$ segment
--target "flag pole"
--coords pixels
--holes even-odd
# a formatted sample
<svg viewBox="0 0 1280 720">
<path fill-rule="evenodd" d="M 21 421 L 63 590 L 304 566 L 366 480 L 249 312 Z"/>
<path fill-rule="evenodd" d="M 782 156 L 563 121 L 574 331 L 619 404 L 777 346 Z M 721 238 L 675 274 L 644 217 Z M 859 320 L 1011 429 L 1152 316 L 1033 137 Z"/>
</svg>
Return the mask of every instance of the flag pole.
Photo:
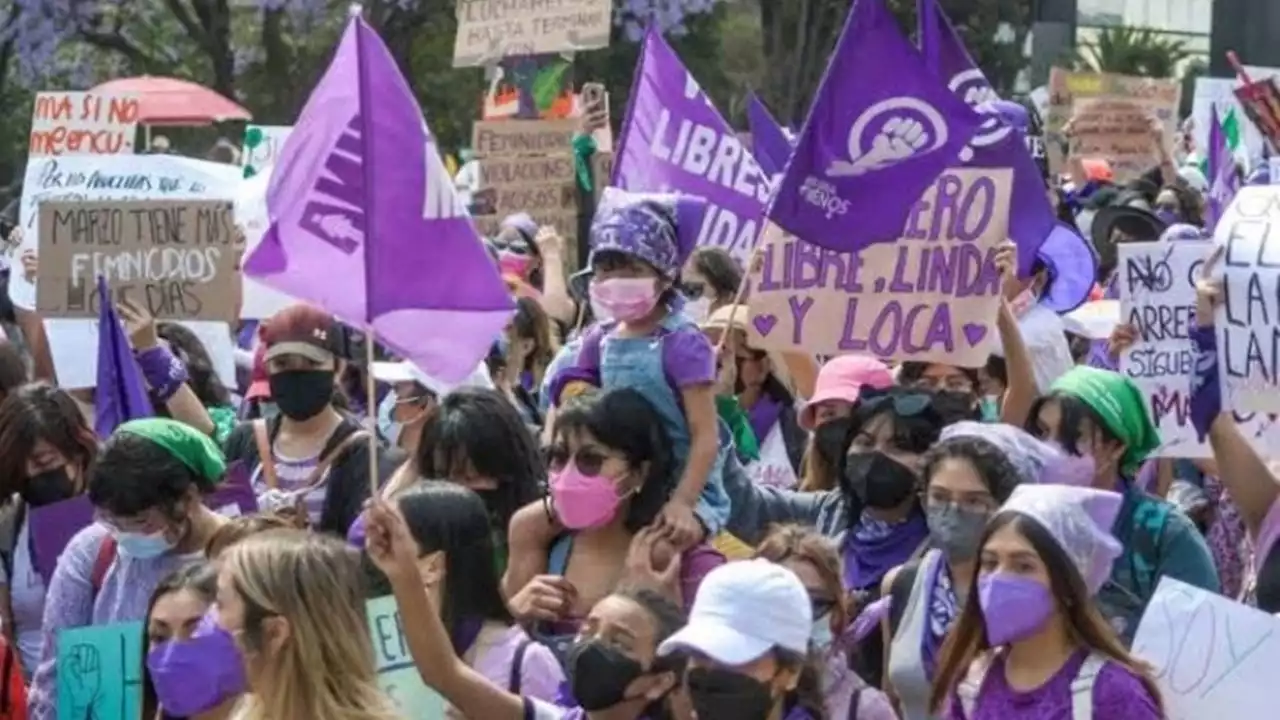
<svg viewBox="0 0 1280 720">
<path fill-rule="evenodd" d="M 376 402 L 376 383 L 374 375 L 374 331 L 371 324 L 365 327 L 366 363 L 366 411 L 368 425 L 371 429 L 368 440 L 370 500 L 375 502 L 378 498 L 379 486 L 377 452 L 378 448 Z"/>
<path fill-rule="evenodd" d="M 1251 84 L 1251 78 L 1236 54 L 1233 50 L 1228 50 L 1226 54 L 1228 61 L 1232 66 L 1239 80 L 1246 85 Z"/>
</svg>

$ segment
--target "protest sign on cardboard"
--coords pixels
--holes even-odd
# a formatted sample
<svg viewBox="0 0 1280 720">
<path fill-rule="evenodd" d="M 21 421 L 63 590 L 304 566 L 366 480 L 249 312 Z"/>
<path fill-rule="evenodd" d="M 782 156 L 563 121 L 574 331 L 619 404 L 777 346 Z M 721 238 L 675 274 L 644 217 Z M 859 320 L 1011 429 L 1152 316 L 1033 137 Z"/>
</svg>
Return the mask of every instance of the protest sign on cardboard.
<svg viewBox="0 0 1280 720">
<path fill-rule="evenodd" d="M 1125 178 L 1137 177 L 1159 162 L 1159 146 L 1152 136 L 1151 123 L 1146 109 L 1141 104 L 1125 98 L 1104 97 L 1091 99 L 1077 99 L 1073 106 L 1073 134 L 1070 142 L 1069 157 L 1094 158 L 1107 158 L 1117 176 Z"/>
<path fill-rule="evenodd" d="M 37 311 L 48 318 L 93 318 L 98 316 L 95 277 L 104 276 L 115 300 L 133 302 L 161 320 L 236 320 L 239 289 L 238 259 L 243 250 L 243 236 L 236 227 L 230 201 L 165 200 L 83 202 L 52 201 L 40 204 L 40 274 L 37 290 Z"/>
<path fill-rule="evenodd" d="M 1212 112 L 1216 109 L 1219 118 L 1226 118 L 1233 111 L 1239 120 L 1237 124 L 1241 147 L 1236 149 L 1243 159 L 1261 157 L 1266 141 L 1261 132 L 1250 122 L 1243 122 L 1247 116 L 1234 91 L 1239 84 L 1236 78 L 1222 78 L 1198 77 L 1195 83 L 1191 115 L 1192 125 L 1191 131 L 1195 151 L 1202 158 L 1207 156 Z M 1253 80 L 1280 77 L 1280 68 L 1260 66 L 1245 66 L 1245 70 Z"/>
<path fill-rule="evenodd" d="M 73 155 L 95 155 L 128 154 L 133 152 L 139 112 L 138 100 L 132 96 L 86 92 L 39 92 L 35 98 L 29 142 L 29 157 Z"/>
<path fill-rule="evenodd" d="M 481 157 L 523 154 L 572 154 L 572 137 L 578 126 L 577 120 L 566 119 L 562 120 L 480 120 L 473 123 L 472 148 L 476 155 Z"/>
<path fill-rule="evenodd" d="M 1151 665 L 1155 681 L 1160 690 L 1165 717 L 1171 720 L 1203 720 L 1207 718 L 1269 718 L 1275 713 L 1275 700 L 1271 690 L 1275 669 L 1280 662 L 1280 619 L 1235 601 L 1165 576 L 1160 582 L 1143 615 L 1133 644 L 1132 655 Z"/>
<path fill-rule="evenodd" d="M 997 246 L 1007 238 L 1012 170 L 959 168 L 945 171 L 916 203 L 899 241 L 870 246 L 855 253 L 837 253 L 802 242 L 769 223 L 762 235 L 758 261 L 750 271 L 749 340 L 753 347 L 825 355 L 864 353 L 890 360 L 940 362 L 966 367 L 985 366 L 998 338 L 995 326 L 1000 301 L 1001 277 L 993 262 Z"/>
<path fill-rule="evenodd" d="M 56 662 L 57 672 L 56 705 L 58 718 L 91 718 L 95 720 L 136 720 L 142 713 L 143 680 L 142 675 L 144 664 L 143 649 L 144 623 L 140 621 L 69 628 L 58 631 L 56 639 Z"/>
<path fill-rule="evenodd" d="M 402 620 L 393 596 L 388 595 L 367 601 L 367 614 L 370 633 L 374 648 L 375 665 L 379 686 L 409 720 L 442 720 L 446 717 L 444 699 L 431 688 L 425 685 L 411 657 L 403 630 Z"/>
<path fill-rule="evenodd" d="M 1136 341 L 1119 355 L 1119 371 L 1133 379 L 1145 399 L 1162 441 L 1155 454 L 1160 457 L 1181 458 L 1211 458 L 1211 447 L 1200 441 L 1190 418 L 1189 379 L 1193 371 L 1194 356 L 1189 335 L 1194 320 L 1195 284 L 1213 247 L 1211 242 L 1178 241 L 1174 242 L 1130 243 L 1118 245 L 1118 283 L 1123 321 L 1136 329 Z M 1242 432 L 1267 456 L 1280 452 L 1280 427 L 1270 415 L 1237 412 L 1236 419 Z"/>
<path fill-rule="evenodd" d="M 1214 237 L 1215 243 L 1225 249 L 1216 272 L 1221 272 L 1223 279 L 1223 301 L 1215 315 L 1223 408 L 1243 412 L 1280 413 L 1280 186 L 1244 186 L 1218 222 Z"/>
<path fill-rule="evenodd" d="M 608 0 L 560 0 L 554 3 L 504 0 L 459 0 L 456 7 L 457 26 L 453 62 L 453 67 L 470 67 L 494 64 L 504 57 L 590 50 L 608 46 L 612 27 L 612 3 Z"/>
<path fill-rule="evenodd" d="M 1066 164 L 1064 127 L 1077 108 L 1077 102 L 1102 99 L 1130 101 L 1142 108 L 1145 115 L 1155 115 L 1164 127 L 1166 144 L 1176 131 L 1181 85 L 1176 80 L 1139 77 L 1108 73 L 1076 72 L 1054 67 L 1051 71 L 1049 85 L 1049 109 L 1045 119 L 1045 145 L 1052 172 L 1063 172 Z M 1117 171 L 1117 181 L 1127 180 Z"/>
</svg>

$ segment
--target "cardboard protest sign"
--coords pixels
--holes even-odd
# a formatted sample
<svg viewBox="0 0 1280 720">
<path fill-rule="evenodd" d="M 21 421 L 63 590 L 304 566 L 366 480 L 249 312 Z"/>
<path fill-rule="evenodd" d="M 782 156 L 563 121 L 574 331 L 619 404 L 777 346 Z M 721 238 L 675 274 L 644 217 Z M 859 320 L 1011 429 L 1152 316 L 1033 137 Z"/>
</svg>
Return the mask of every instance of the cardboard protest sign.
<svg viewBox="0 0 1280 720">
<path fill-rule="evenodd" d="M 608 0 L 560 0 L 554 3 L 504 0 L 459 0 L 457 4 L 457 27 L 453 63 L 453 67 L 469 67 L 493 64 L 505 57 L 591 50 L 608 46 L 612 27 L 612 3 Z"/>
<path fill-rule="evenodd" d="M 866 353 L 888 360 L 938 362 L 965 367 L 980 367 L 986 364 L 998 338 L 995 328 L 1002 280 L 993 262 L 997 245 L 1006 240 L 1012 175 L 1010 169 L 963 169 L 946 170 L 916 203 L 898 242 L 873 245 L 855 253 L 836 253 L 800 241 L 770 224 L 762 235 L 758 261 L 750 272 L 749 341 L 753 347 L 827 355 Z"/>
<path fill-rule="evenodd" d="M 292 126 L 270 126 L 250 124 L 246 126 L 241 160 L 245 178 L 251 178 L 274 165 L 278 158 L 285 142 L 293 130 Z"/>
<path fill-rule="evenodd" d="M 129 622 L 116 624 L 68 628 L 59 632 L 56 639 L 57 718 L 92 718 L 96 720 L 138 720 L 142 711 L 142 682 L 144 622 Z"/>
<path fill-rule="evenodd" d="M 1280 620 L 1267 613 L 1165 576 L 1161 580 L 1144 613 L 1133 644 L 1132 655 L 1152 666 L 1155 680 L 1161 692 L 1165 717 L 1171 720 L 1202 720 L 1206 718 L 1258 718 L 1274 716 L 1275 708 L 1272 686 L 1276 666 L 1280 665 Z"/>
<path fill-rule="evenodd" d="M 574 115 L 575 98 L 572 54 L 554 54 L 508 57 L 501 60 L 486 73 L 488 82 L 483 98 L 482 119 L 488 120 L 507 119 L 565 119 Z"/>
<path fill-rule="evenodd" d="M 1211 242 L 1126 243 L 1119 246 L 1118 281 L 1123 322 L 1134 326 L 1138 334 L 1135 343 L 1120 354 L 1119 371 L 1132 378 L 1144 396 L 1162 441 L 1156 456 L 1175 458 L 1211 458 L 1213 453 L 1207 443 L 1201 443 L 1190 419 L 1190 400 L 1188 380 L 1193 371 L 1194 357 L 1189 335 L 1194 320 L 1195 284 L 1213 247 Z M 1237 412 L 1236 418 L 1243 432 L 1268 456 L 1280 451 L 1280 427 L 1270 415 Z"/>
<path fill-rule="evenodd" d="M 1132 103 L 1142 109 L 1144 115 L 1156 115 L 1164 126 L 1166 143 L 1177 130 L 1178 109 L 1182 87 L 1177 80 L 1139 77 L 1109 73 L 1075 72 L 1054 67 L 1051 71 L 1049 85 L 1049 107 L 1045 119 L 1045 144 L 1051 171 L 1057 173 L 1065 170 L 1067 156 L 1064 151 L 1067 142 L 1062 130 L 1078 108 L 1087 106 L 1088 101 L 1102 99 Z M 1115 168 L 1117 183 L 1131 178 L 1130 169 Z"/>
<path fill-rule="evenodd" d="M 57 318 L 89 318 L 98 315 L 94 279 L 103 275 L 117 301 L 127 299 L 149 310 L 155 318 L 165 320 L 237 320 L 239 254 L 243 251 L 243 236 L 237 231 L 230 201 L 156 200 L 152 201 L 48 202 L 41 204 L 40 276 L 37 288 L 37 309 L 43 316 Z"/>
<path fill-rule="evenodd" d="M 1105 97 L 1093 99 L 1077 99 L 1073 105 L 1073 135 L 1070 142 L 1069 157 L 1106 158 L 1118 176 L 1129 178 L 1138 176 L 1159 162 L 1159 146 L 1152 136 L 1151 125 L 1146 108 L 1141 104 L 1126 98 Z"/>
<path fill-rule="evenodd" d="M 578 204 L 577 178 L 574 157 L 569 154 L 549 155 L 516 155 L 483 157 L 478 160 L 480 167 L 480 187 L 472 194 L 473 213 L 477 215 L 505 215 L 517 212 L 544 213 L 576 211 Z"/>
<path fill-rule="evenodd" d="M 1280 90 L 1274 78 L 1266 78 L 1253 81 L 1233 91 L 1249 119 L 1268 141 L 1274 150 L 1280 150 Z"/>
<path fill-rule="evenodd" d="M 439 694 L 424 684 L 410 654 L 404 634 L 401 618 L 393 595 L 368 600 L 367 609 L 369 628 L 374 648 L 375 664 L 380 688 L 395 702 L 407 720 L 442 720 L 446 717 L 444 700 Z"/>
<path fill-rule="evenodd" d="M 578 125 L 577 120 L 480 120 L 473 123 L 472 150 L 480 157 L 522 154 L 571 154 L 573 150 L 571 142 Z"/>
<path fill-rule="evenodd" d="M 1219 264 L 1223 279 L 1223 301 L 1215 316 L 1223 408 L 1243 412 L 1280 413 L 1280 186 L 1243 187 L 1216 226 L 1214 241 L 1226 250 Z"/>
<path fill-rule="evenodd" d="M 34 157 L 72 155 L 97 155 L 128 154 L 133 152 L 139 111 L 137 97 L 87 92 L 40 92 L 35 99 L 29 143 L 29 156 Z"/>
</svg>

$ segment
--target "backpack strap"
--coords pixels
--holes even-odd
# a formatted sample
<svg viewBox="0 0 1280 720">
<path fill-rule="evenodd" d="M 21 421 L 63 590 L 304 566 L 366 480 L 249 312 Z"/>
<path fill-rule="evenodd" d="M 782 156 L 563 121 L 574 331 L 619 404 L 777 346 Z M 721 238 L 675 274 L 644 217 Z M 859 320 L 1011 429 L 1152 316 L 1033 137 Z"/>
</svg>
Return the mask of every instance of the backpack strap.
<svg viewBox="0 0 1280 720">
<path fill-rule="evenodd" d="M 327 478 L 328 471 L 338 460 L 342 458 L 349 449 L 360 442 L 368 442 L 371 436 L 370 432 L 364 429 L 360 429 L 352 432 L 332 447 L 322 456 L 316 466 L 308 477 L 303 495 L 323 485 Z"/>
<path fill-rule="evenodd" d="M 1086 658 L 1071 683 L 1072 703 L 1072 720 L 1093 720 L 1093 692 L 1097 679 L 1107 660 L 1105 656 L 1098 653 L 1090 653 Z"/>
<path fill-rule="evenodd" d="M 563 576 L 567 568 L 567 564 L 573 541 L 572 535 L 564 534 L 554 540 L 548 552 L 548 574 Z"/>
<path fill-rule="evenodd" d="M 894 578 L 890 588 L 890 598 L 889 621 L 890 637 L 895 636 L 898 628 L 909 604 L 911 592 L 921 565 L 920 561 L 913 560 L 902 566 Z"/>
<path fill-rule="evenodd" d="M 848 709 L 847 720 L 857 720 L 859 713 L 859 708 L 860 698 L 863 688 L 856 688 L 851 695 Z"/>
<path fill-rule="evenodd" d="M 508 690 L 513 694 L 520 695 L 522 687 L 523 663 L 527 649 L 532 641 L 529 637 L 524 637 L 517 646 L 515 650 L 510 671 L 508 683 Z"/>
<path fill-rule="evenodd" d="M 117 556 L 117 542 L 114 536 L 108 534 L 102 541 L 95 557 L 91 572 L 91 582 L 94 600 L 103 587 L 107 573 Z"/>
<path fill-rule="evenodd" d="M 271 489 L 276 489 L 279 484 L 266 420 L 259 419 L 252 421 L 253 434 L 259 457 L 259 465 L 264 483 Z"/>
</svg>

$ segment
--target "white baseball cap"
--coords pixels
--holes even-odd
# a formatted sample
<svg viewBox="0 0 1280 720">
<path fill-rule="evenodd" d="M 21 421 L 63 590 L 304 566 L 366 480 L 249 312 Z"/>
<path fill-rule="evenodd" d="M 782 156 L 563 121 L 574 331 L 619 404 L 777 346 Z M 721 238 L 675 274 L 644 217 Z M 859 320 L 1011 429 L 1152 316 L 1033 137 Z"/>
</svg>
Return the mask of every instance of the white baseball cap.
<svg viewBox="0 0 1280 720">
<path fill-rule="evenodd" d="M 682 651 L 694 651 L 725 665 L 742 665 L 760 658 L 775 647 L 803 655 L 807 654 L 812 626 L 812 605 L 803 584 L 791 570 L 765 559 L 730 562 L 714 569 L 703 578 L 694 600 L 688 624 L 659 645 L 658 654 L 663 656 Z"/>
<path fill-rule="evenodd" d="M 408 361 L 396 362 L 373 362 L 372 372 L 375 379 L 381 382 L 392 384 L 411 381 L 419 384 L 441 397 L 457 389 L 467 387 L 473 388 L 492 389 L 494 386 L 486 365 L 482 362 L 462 381 L 455 383 L 448 383 L 428 375 L 414 364 Z"/>
</svg>

